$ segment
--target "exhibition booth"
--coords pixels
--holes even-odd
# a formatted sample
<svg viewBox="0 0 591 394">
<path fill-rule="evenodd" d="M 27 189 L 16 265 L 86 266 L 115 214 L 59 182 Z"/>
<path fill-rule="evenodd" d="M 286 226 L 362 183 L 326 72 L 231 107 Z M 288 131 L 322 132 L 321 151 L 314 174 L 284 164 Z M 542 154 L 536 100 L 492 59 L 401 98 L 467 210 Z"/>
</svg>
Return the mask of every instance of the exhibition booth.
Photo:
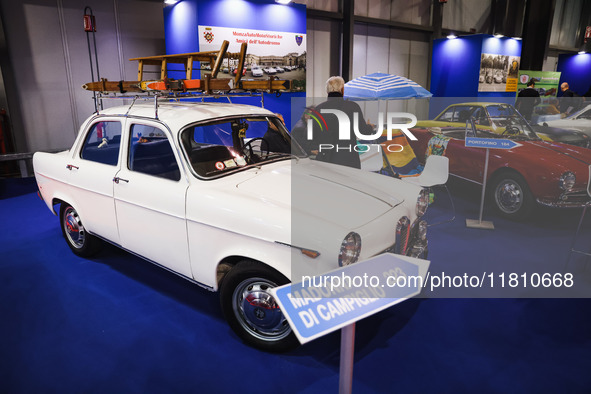
<svg viewBox="0 0 591 394">
<path fill-rule="evenodd" d="M 41 152 L 13 159 L 32 160 L 33 178 L 0 179 L 0 260 L 4 323 L 0 325 L 3 351 L 0 391 L 15 392 L 333 392 L 586 392 L 591 387 L 589 318 L 586 313 L 591 295 L 591 213 L 591 101 L 583 96 L 591 84 L 591 54 L 560 54 L 555 71 L 523 69 L 524 40 L 492 34 L 468 34 L 437 38 L 432 27 L 413 28 L 414 36 L 429 34 L 427 83 L 418 83 L 394 68 L 374 71 L 368 58 L 362 74 L 354 67 L 344 81 L 328 77 L 339 61 L 310 48 L 328 32 L 352 37 L 351 51 L 371 42 L 354 27 L 377 22 L 368 17 L 347 18 L 347 10 L 310 12 L 310 5 L 261 0 L 181 0 L 162 7 L 163 53 L 132 53 L 130 66 L 107 78 L 93 74 L 91 82 L 68 69 L 71 86 L 81 84 L 95 111 L 78 120 L 71 146 L 59 153 Z M 373 32 L 389 47 L 401 46 L 396 30 L 410 27 L 390 21 L 387 32 Z M 314 73 L 327 75 L 327 97 L 310 82 Z M 86 33 L 97 33 L 94 19 L 84 10 Z M 325 23 L 311 32 L 310 14 Z M 560 86 L 567 81 L 575 95 Z"/>
</svg>

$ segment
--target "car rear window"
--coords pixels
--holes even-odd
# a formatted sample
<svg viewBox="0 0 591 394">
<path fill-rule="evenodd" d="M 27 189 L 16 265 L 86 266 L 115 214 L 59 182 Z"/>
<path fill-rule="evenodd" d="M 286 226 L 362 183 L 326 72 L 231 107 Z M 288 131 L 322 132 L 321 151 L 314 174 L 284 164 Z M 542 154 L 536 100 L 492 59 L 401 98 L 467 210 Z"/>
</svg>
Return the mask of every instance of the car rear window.
<svg viewBox="0 0 591 394">
<path fill-rule="evenodd" d="M 117 121 L 101 121 L 92 125 L 87 135 L 82 149 L 80 155 L 82 159 L 113 166 L 117 166 L 121 141 L 121 123 Z"/>
</svg>

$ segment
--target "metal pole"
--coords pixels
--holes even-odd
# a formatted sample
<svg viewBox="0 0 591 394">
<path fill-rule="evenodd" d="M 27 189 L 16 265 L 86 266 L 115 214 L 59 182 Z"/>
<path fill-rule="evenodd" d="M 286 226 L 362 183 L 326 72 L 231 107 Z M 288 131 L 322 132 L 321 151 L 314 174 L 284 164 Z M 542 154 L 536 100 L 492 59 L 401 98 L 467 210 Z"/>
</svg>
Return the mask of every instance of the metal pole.
<svg viewBox="0 0 591 394">
<path fill-rule="evenodd" d="M 352 394 L 353 367 L 354 363 L 355 328 L 355 322 L 350 325 L 346 326 L 341 329 L 341 341 L 340 360 L 339 383 L 339 394 Z"/>
<path fill-rule="evenodd" d="M 486 182 L 488 169 L 489 157 L 489 150 L 488 147 L 486 150 L 485 163 L 483 181 L 483 183 L 481 201 L 480 209 L 479 222 L 480 223 L 482 222 L 483 210 L 485 197 L 486 187 Z"/>
</svg>

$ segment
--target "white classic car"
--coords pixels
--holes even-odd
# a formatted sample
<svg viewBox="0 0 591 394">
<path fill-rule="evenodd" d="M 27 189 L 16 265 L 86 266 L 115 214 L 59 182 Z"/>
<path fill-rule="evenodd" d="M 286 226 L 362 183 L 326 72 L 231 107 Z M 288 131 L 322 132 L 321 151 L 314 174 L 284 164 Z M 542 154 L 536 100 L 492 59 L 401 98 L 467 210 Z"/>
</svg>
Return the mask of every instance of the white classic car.
<svg viewBox="0 0 591 394">
<path fill-rule="evenodd" d="M 589 104 L 565 118 L 561 119 L 556 119 L 541 121 L 538 123 L 552 127 L 570 129 L 577 130 L 584 133 L 591 138 L 591 104 Z"/>
<path fill-rule="evenodd" d="M 268 289 L 295 280 L 294 267 L 311 267 L 318 272 L 324 272 L 389 251 L 425 259 L 427 252 L 426 223 L 422 218 L 428 204 L 428 195 L 423 189 L 382 175 L 311 160 L 294 144 L 290 152 L 290 137 L 281 121 L 270 111 L 253 106 L 211 103 L 177 103 L 158 104 L 140 104 L 110 108 L 93 115 L 84 122 L 71 149 L 57 154 L 37 152 L 33 158 L 35 174 L 41 197 L 59 219 L 64 238 L 73 252 L 81 256 L 91 256 L 105 240 L 212 291 L 220 290 L 222 309 L 231 327 L 244 341 L 260 349 L 282 351 L 297 345 L 297 340 Z M 293 178 L 297 178 L 298 191 L 305 196 L 333 195 L 329 198 L 298 202 L 292 190 Z M 362 216 L 342 214 L 356 209 L 350 201 L 361 201 Z M 292 219 L 306 224 L 306 230 L 295 234 Z"/>
</svg>

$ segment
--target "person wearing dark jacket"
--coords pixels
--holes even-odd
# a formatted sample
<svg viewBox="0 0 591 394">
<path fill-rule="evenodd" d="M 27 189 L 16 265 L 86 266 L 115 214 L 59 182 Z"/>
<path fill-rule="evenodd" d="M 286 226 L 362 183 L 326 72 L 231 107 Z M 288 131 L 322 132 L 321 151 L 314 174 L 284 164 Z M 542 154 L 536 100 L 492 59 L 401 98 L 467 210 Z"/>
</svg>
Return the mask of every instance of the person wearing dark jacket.
<svg viewBox="0 0 591 394">
<path fill-rule="evenodd" d="M 308 121 L 311 117 L 311 114 L 315 107 L 306 107 L 300 119 L 296 123 L 293 128 L 291 134 L 292 139 L 296 141 L 304 150 L 308 155 L 312 154 L 312 150 L 311 143 L 307 138 L 307 125 Z"/>
<path fill-rule="evenodd" d="M 569 84 L 566 82 L 561 83 L 561 89 L 563 93 L 560 102 L 560 112 L 564 115 L 562 116 L 567 116 L 571 114 L 576 110 L 577 104 L 577 99 L 578 95 L 569 88 Z"/>
<path fill-rule="evenodd" d="M 328 95 L 328 100 L 316 106 L 315 112 L 321 115 L 325 122 L 325 126 L 321 127 L 315 126 L 313 142 L 318 148 L 317 160 L 361 169 L 361 165 L 357 145 L 357 139 L 353 130 L 354 126 L 354 114 L 358 113 L 358 129 L 360 133 L 369 135 L 373 133 L 372 127 L 365 122 L 361 109 L 357 103 L 344 99 L 344 81 L 342 77 L 334 76 L 327 80 L 326 87 Z M 323 113 L 323 110 L 337 110 L 343 112 L 349 118 L 349 139 L 339 139 L 339 120 L 335 114 L 329 113 Z"/>
<path fill-rule="evenodd" d="M 531 121 L 532 116 L 535 105 L 536 106 L 541 102 L 539 92 L 535 88 L 535 81 L 532 77 L 527 84 L 527 88 L 519 92 L 517 101 L 516 106 L 517 109 L 526 120 Z"/>
</svg>

